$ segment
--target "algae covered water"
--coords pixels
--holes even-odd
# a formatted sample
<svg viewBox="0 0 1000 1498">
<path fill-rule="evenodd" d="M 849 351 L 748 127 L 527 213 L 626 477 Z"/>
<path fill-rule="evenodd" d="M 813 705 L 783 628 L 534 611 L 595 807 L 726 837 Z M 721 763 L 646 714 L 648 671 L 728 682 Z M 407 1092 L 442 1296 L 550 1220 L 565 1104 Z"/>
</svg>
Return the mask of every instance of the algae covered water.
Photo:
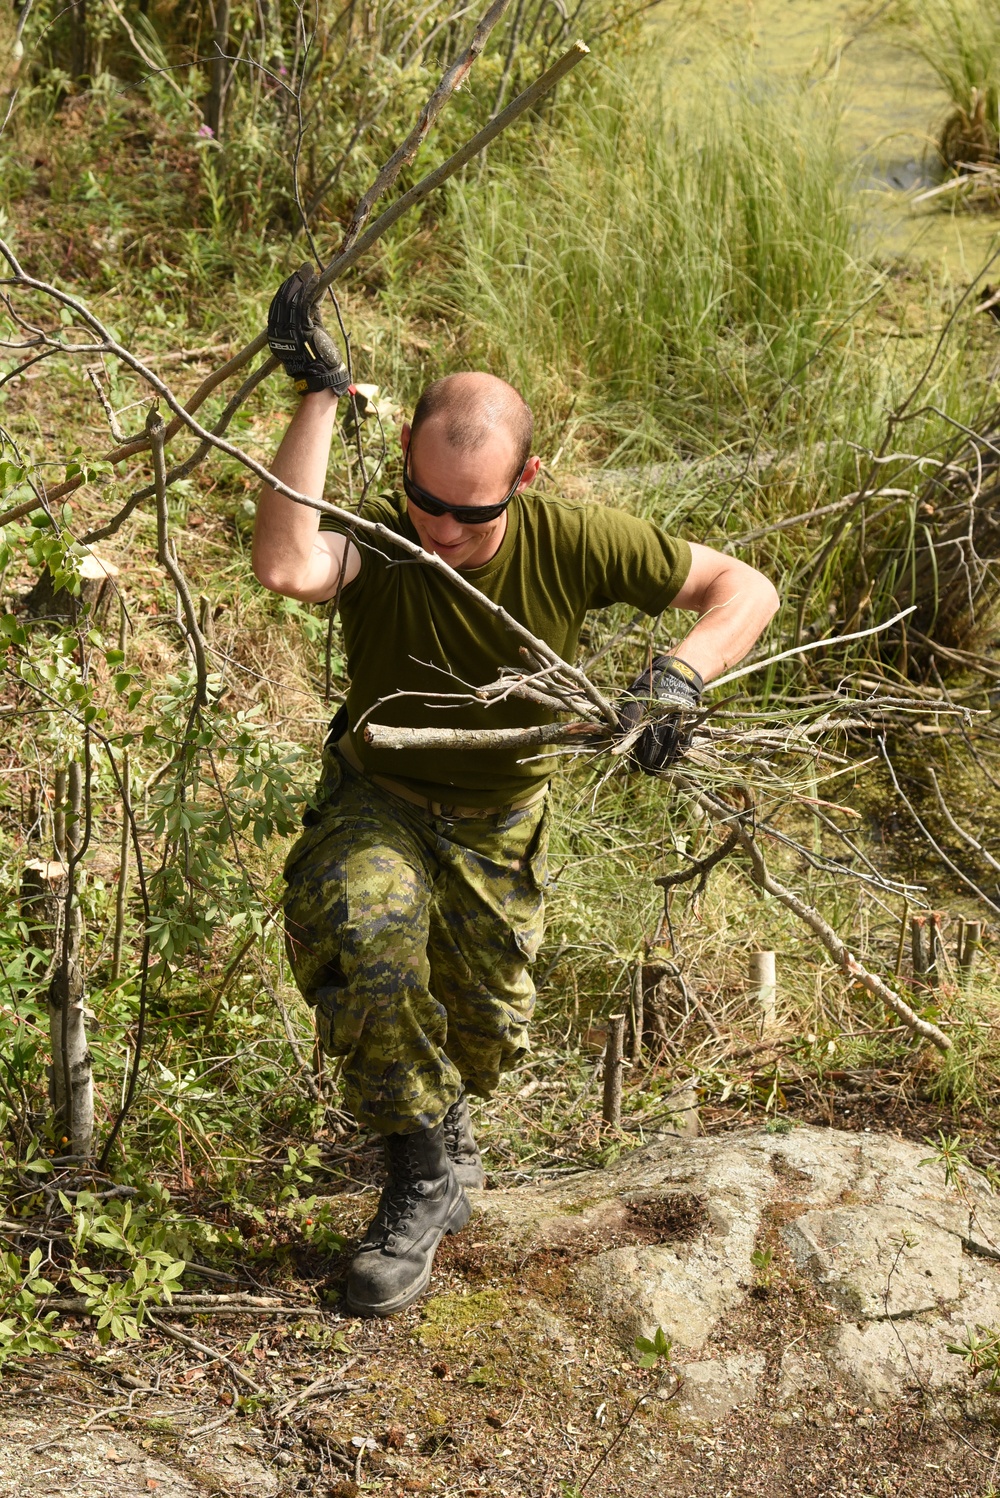
<svg viewBox="0 0 1000 1498">
<path fill-rule="evenodd" d="M 906 259 L 919 258 L 947 279 L 963 281 L 976 274 L 996 246 L 1000 222 L 992 215 L 950 211 L 949 197 L 919 204 L 919 193 L 940 183 L 943 173 L 936 143 L 951 105 L 931 67 L 915 48 L 917 20 L 893 4 L 824 3 L 820 0 L 763 0 L 754 5 L 723 0 L 678 31 L 675 19 L 654 15 L 649 29 L 663 47 L 671 88 L 686 89 L 697 99 L 700 75 L 720 41 L 747 54 L 762 77 L 782 86 L 833 89 L 840 114 L 840 141 L 856 167 L 859 202 L 866 225 L 877 249 Z"/>
</svg>

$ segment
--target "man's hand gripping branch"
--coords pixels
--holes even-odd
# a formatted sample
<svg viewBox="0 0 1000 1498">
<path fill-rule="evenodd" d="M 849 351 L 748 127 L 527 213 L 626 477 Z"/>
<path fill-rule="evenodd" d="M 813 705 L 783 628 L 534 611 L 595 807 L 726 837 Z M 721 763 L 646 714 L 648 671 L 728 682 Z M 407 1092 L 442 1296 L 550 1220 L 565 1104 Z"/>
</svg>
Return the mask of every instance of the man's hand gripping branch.
<svg viewBox="0 0 1000 1498">
<path fill-rule="evenodd" d="M 691 571 L 671 607 L 697 612 L 700 619 L 673 655 L 655 656 L 647 669 L 632 683 L 617 704 L 621 735 L 633 734 L 645 718 L 653 717 L 635 740 L 631 758 L 647 774 L 658 774 L 680 758 L 691 745 L 696 715 L 706 683 L 743 658 L 755 642 L 781 603 L 774 585 L 756 569 L 705 546 L 693 543 Z"/>
<path fill-rule="evenodd" d="M 298 492 L 322 499 L 339 397 L 352 391 L 348 373 L 339 352 L 323 326 L 316 306 L 310 303 L 309 292 L 316 278 L 308 262 L 283 283 L 271 302 L 268 319 L 268 341 L 272 352 L 280 359 L 302 399 L 271 466 L 276 477 Z M 357 575 L 361 557 L 342 534 L 319 531 L 319 513 L 291 500 L 264 485 L 259 498 L 253 545 L 253 566 L 256 577 L 269 590 L 307 602 L 325 601 Z"/>
</svg>

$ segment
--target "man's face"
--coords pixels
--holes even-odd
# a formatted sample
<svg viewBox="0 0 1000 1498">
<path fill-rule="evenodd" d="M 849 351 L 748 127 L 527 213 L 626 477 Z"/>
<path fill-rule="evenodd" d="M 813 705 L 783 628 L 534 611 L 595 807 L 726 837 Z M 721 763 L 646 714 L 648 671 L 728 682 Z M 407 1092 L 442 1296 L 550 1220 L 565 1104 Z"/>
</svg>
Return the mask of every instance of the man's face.
<svg viewBox="0 0 1000 1498">
<path fill-rule="evenodd" d="M 410 427 L 404 424 L 401 435 L 404 453 L 408 453 L 408 472 L 415 483 L 446 504 L 472 507 L 496 505 L 509 491 L 518 459 L 510 435 L 501 430 L 492 433 L 474 453 L 459 452 L 448 442 L 442 424 L 432 419 L 423 425 L 410 449 Z M 489 522 L 474 525 L 462 524 L 450 515 L 433 516 L 421 510 L 411 500 L 406 507 L 423 549 L 442 557 L 454 568 L 476 568 L 494 557 L 503 540 L 507 524 L 506 510 Z M 524 468 L 519 490 L 530 484 L 539 466 L 538 458 L 530 458 Z"/>
</svg>

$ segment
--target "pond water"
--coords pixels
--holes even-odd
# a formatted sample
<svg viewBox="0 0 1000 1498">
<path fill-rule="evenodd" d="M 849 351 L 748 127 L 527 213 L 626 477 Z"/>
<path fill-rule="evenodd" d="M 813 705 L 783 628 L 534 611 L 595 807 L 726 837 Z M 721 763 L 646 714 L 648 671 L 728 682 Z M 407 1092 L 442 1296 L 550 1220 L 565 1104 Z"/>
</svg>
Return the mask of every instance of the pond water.
<svg viewBox="0 0 1000 1498">
<path fill-rule="evenodd" d="M 845 145 L 859 165 L 858 186 L 866 222 L 883 251 L 909 258 L 919 257 L 947 279 L 965 281 L 977 273 L 999 241 L 1000 216 L 950 212 L 941 203 L 913 204 L 913 196 L 941 179 L 935 138 L 949 111 L 949 101 L 927 63 L 906 45 L 912 33 L 903 25 L 886 21 L 890 7 L 812 0 L 759 0 L 755 5 L 733 0 L 714 0 L 678 35 L 676 18 L 654 13 L 649 26 L 660 31 L 676 66 L 699 70 L 710 50 L 725 40 L 752 46 L 758 66 L 778 79 L 835 80 L 843 109 L 842 132 Z"/>
</svg>

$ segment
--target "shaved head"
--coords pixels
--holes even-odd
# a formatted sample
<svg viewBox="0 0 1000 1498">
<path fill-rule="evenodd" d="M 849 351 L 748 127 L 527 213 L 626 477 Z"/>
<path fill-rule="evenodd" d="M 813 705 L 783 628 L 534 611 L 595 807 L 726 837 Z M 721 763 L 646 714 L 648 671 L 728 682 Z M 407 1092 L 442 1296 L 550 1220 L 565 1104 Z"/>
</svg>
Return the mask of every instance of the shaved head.
<svg viewBox="0 0 1000 1498">
<path fill-rule="evenodd" d="M 423 426 L 436 425 L 451 447 L 462 454 L 474 454 L 496 433 L 509 435 L 512 451 L 512 479 L 522 469 L 530 456 L 533 431 L 533 416 L 530 408 L 516 390 L 503 380 L 484 372 L 467 371 L 454 374 L 435 381 L 424 390 L 416 405 L 411 430 L 414 437 Z"/>
</svg>

